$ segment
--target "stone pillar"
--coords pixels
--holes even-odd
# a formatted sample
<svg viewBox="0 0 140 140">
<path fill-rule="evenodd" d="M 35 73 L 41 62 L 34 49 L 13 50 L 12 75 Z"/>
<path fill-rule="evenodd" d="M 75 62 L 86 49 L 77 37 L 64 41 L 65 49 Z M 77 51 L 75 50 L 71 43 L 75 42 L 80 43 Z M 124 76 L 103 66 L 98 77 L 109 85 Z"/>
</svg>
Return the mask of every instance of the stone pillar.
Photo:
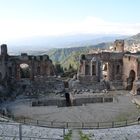
<svg viewBox="0 0 140 140">
<path fill-rule="evenodd" d="M 108 62 L 108 80 L 112 81 L 113 79 L 113 66 L 112 62 Z"/>
<path fill-rule="evenodd" d="M 98 69 L 99 70 L 98 68 L 99 64 L 97 60 L 95 65 L 96 67 L 96 75 L 98 78 L 99 73 Z"/>
<path fill-rule="evenodd" d="M 83 67 L 82 74 L 85 75 L 86 69 L 85 71 L 86 67 L 85 61 L 83 61 Z"/>
<path fill-rule="evenodd" d="M 21 65 L 17 64 L 16 69 L 16 79 L 19 80 L 20 78 L 20 66 Z"/>
<path fill-rule="evenodd" d="M 97 77 L 98 75 L 98 81 L 99 83 L 102 78 L 102 71 L 101 62 L 99 60 L 97 64 L 98 66 L 98 72 L 97 70 L 98 74 Z"/>
<path fill-rule="evenodd" d="M 90 71 L 90 75 L 93 76 L 92 70 L 93 66 L 92 68 L 93 62 L 91 60 L 91 66 Z"/>
<path fill-rule="evenodd" d="M 5 58 L 8 54 L 7 53 L 7 45 L 6 44 L 2 44 L 1 47 L 1 56 L 5 56 Z"/>
<path fill-rule="evenodd" d="M 103 73 L 102 66 L 103 68 L 103 63 L 104 62 L 100 61 L 100 79 L 103 79 Z"/>
<path fill-rule="evenodd" d="M 137 80 L 140 80 L 140 63 L 138 61 L 137 68 Z"/>
<path fill-rule="evenodd" d="M 96 76 L 98 80 L 98 83 L 101 79 L 102 72 L 101 67 L 101 62 L 100 61 L 96 61 L 95 63 L 96 71 Z"/>
<path fill-rule="evenodd" d="M 34 80 L 35 67 L 34 66 L 34 57 L 32 57 L 31 64 L 30 77 L 31 80 Z"/>
</svg>

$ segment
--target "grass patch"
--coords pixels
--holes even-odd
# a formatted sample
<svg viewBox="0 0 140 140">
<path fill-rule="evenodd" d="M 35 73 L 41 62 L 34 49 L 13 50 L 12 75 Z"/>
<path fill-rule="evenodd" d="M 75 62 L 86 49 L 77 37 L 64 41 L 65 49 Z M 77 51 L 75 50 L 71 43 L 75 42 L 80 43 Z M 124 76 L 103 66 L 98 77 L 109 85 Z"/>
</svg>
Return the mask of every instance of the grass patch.
<svg viewBox="0 0 140 140">
<path fill-rule="evenodd" d="M 129 120 L 134 120 L 138 117 L 136 116 L 140 116 L 138 114 L 140 113 L 140 109 L 137 109 L 137 111 L 133 110 L 135 111 L 126 112 L 120 113 L 120 114 L 116 116 L 114 121 L 119 122 Z"/>
<path fill-rule="evenodd" d="M 128 120 L 128 118 L 129 114 L 125 113 L 127 114 L 124 113 L 119 115 L 118 115 L 115 120 L 115 121 L 120 122 Z"/>
<path fill-rule="evenodd" d="M 79 131 L 80 139 L 81 140 L 90 140 L 89 137 L 89 135 L 85 134 L 84 135 L 82 131 Z"/>
<path fill-rule="evenodd" d="M 72 130 L 68 130 L 70 131 L 66 134 L 65 133 L 64 140 L 72 140 Z"/>
</svg>

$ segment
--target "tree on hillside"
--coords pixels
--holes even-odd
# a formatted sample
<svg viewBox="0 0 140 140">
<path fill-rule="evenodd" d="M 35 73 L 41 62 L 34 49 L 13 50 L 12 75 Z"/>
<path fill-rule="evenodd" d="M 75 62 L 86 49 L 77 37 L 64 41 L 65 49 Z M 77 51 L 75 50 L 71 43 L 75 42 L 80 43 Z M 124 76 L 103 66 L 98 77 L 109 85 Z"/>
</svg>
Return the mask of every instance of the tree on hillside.
<svg viewBox="0 0 140 140">
<path fill-rule="evenodd" d="M 70 64 L 69 63 L 69 68 L 67 69 L 72 70 L 74 69 L 72 65 Z"/>
<path fill-rule="evenodd" d="M 68 71 L 67 70 L 66 66 L 64 69 L 64 72 Z"/>
<path fill-rule="evenodd" d="M 63 68 L 59 62 L 56 62 L 55 64 L 56 74 L 63 74 L 64 73 Z"/>
</svg>

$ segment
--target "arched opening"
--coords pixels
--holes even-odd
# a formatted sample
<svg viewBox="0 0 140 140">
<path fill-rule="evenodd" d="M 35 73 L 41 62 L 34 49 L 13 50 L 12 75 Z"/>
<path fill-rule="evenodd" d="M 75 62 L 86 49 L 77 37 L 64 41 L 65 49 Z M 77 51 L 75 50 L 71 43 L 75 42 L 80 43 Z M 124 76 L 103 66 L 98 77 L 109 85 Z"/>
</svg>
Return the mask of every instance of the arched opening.
<svg viewBox="0 0 140 140">
<path fill-rule="evenodd" d="M 129 77 L 127 79 L 127 88 L 128 90 L 132 90 L 133 86 L 133 83 L 135 79 L 135 71 L 133 70 L 131 70 L 129 74 Z"/>
<path fill-rule="evenodd" d="M 12 78 L 12 67 L 9 67 L 8 70 L 10 78 L 11 76 Z"/>
<path fill-rule="evenodd" d="M 90 75 L 90 66 L 87 64 L 85 67 L 85 75 Z"/>
<path fill-rule="evenodd" d="M 108 80 L 108 63 L 107 62 L 103 62 L 102 68 L 102 72 L 103 78 L 104 80 Z"/>
<path fill-rule="evenodd" d="M 69 84 L 68 81 L 64 81 L 64 86 L 65 88 L 69 88 Z"/>
<path fill-rule="evenodd" d="M 40 75 L 40 70 L 41 72 L 40 67 L 41 66 L 38 66 L 37 69 L 37 75 Z"/>
<path fill-rule="evenodd" d="M 28 64 L 24 63 L 23 63 L 21 64 L 20 65 L 20 78 L 30 78 L 30 69 Z"/>
<path fill-rule="evenodd" d="M 120 72 L 120 65 L 117 65 L 116 70 L 116 74 L 119 74 Z"/>
<path fill-rule="evenodd" d="M 66 106 L 71 106 L 71 103 L 70 94 L 66 92 L 65 94 L 66 102 Z"/>
<path fill-rule="evenodd" d="M 86 58 L 84 54 L 81 55 L 81 60 L 85 60 Z"/>
<path fill-rule="evenodd" d="M 138 88 L 137 91 L 137 95 L 140 95 L 140 88 Z"/>
<path fill-rule="evenodd" d="M 96 75 L 96 65 L 94 64 L 92 64 L 92 75 Z"/>
</svg>

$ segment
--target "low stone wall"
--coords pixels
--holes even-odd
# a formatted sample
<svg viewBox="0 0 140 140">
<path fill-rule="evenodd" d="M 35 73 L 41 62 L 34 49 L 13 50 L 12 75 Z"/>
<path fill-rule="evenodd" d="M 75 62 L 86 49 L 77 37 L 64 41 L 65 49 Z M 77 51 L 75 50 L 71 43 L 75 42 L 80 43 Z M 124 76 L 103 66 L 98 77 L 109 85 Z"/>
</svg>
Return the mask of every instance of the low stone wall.
<svg viewBox="0 0 140 140">
<path fill-rule="evenodd" d="M 80 97 L 82 98 L 76 98 L 73 100 L 73 104 L 71 105 L 75 106 L 79 106 L 84 104 L 95 103 L 102 103 L 109 102 L 113 102 L 113 97 L 88 97 L 84 98 Z"/>
<path fill-rule="evenodd" d="M 90 90 L 96 92 L 101 92 L 105 90 L 124 90 L 125 88 L 123 83 L 124 82 L 120 80 L 118 81 L 106 81 L 104 80 L 100 82 L 95 82 L 97 81 L 92 82 L 92 83 L 87 80 L 86 79 L 85 83 L 80 82 L 82 81 L 76 80 L 73 80 L 69 81 L 69 87 L 70 89 L 81 90 Z"/>
<path fill-rule="evenodd" d="M 90 82 L 82 83 L 81 83 L 77 81 L 70 81 L 72 82 L 68 85 L 70 85 L 70 89 L 84 90 L 90 89 L 89 90 L 91 89 L 95 91 L 95 92 L 100 91 L 106 89 L 105 85 L 103 83 L 99 82 L 95 82 L 89 83 Z"/>
<path fill-rule="evenodd" d="M 97 76 L 83 75 L 85 76 L 79 76 L 78 79 L 80 82 L 80 83 L 84 84 L 88 82 L 89 83 L 98 82 L 98 80 Z"/>
<path fill-rule="evenodd" d="M 122 81 L 118 81 L 114 82 L 109 82 L 110 84 L 110 89 L 113 90 L 124 90 L 125 88 Z"/>
<path fill-rule="evenodd" d="M 79 98 L 75 98 L 71 99 L 71 102 L 72 106 L 82 106 L 83 104 L 96 103 L 102 103 L 109 102 L 113 102 L 113 97 L 77 97 Z M 66 99 L 64 98 L 60 99 L 52 99 L 40 100 L 32 101 L 32 105 L 33 107 L 36 106 L 54 106 L 61 107 L 65 107 L 67 106 L 66 101 Z"/>
<path fill-rule="evenodd" d="M 66 102 L 65 98 L 61 98 L 63 99 L 50 99 L 42 100 L 38 100 L 32 101 L 32 106 L 56 106 L 61 107 L 66 106 Z"/>
</svg>

